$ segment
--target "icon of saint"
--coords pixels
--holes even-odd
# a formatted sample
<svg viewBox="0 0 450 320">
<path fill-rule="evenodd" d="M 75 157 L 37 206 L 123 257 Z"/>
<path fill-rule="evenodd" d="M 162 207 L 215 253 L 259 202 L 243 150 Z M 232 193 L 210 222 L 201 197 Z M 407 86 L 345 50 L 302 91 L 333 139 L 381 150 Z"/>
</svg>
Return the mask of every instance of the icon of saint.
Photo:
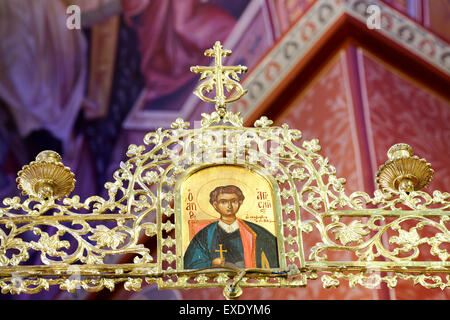
<svg viewBox="0 0 450 320">
<path fill-rule="evenodd" d="M 236 216 L 244 200 L 244 195 L 240 188 L 234 185 L 216 187 L 210 194 L 210 203 L 220 215 L 219 220 L 212 222 L 199 231 L 193 238 L 188 247 L 184 255 L 184 269 L 196 269 L 213 266 L 227 266 L 239 268 L 278 268 L 278 261 L 277 238 L 270 232 L 261 226 L 251 222 L 239 219 Z"/>
</svg>

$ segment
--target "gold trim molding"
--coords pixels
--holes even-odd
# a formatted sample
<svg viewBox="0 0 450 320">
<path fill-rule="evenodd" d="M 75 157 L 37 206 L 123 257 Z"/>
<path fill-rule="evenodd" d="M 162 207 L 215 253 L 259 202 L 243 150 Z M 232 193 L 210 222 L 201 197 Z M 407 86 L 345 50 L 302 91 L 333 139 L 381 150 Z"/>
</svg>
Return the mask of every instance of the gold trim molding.
<svg viewBox="0 0 450 320">
<path fill-rule="evenodd" d="M 399 144 L 389 149 L 387 162 L 381 166 L 377 174 L 378 189 L 373 196 L 360 191 L 347 195 L 344 188 L 345 180 L 336 176 L 336 169 L 319 153 L 321 148 L 317 139 L 303 141 L 301 132 L 286 125 L 276 126 L 266 117 L 262 117 L 251 127 L 244 127 L 242 116 L 226 110 L 227 96 L 222 85 L 230 92 L 236 91 L 239 97 L 246 92 L 238 85 L 236 72 L 245 70 L 242 66 L 231 68 L 222 66 L 222 61 L 217 60 L 213 71 L 194 67 L 210 85 L 201 88 L 211 91 L 216 85 L 216 111 L 202 115 L 200 128 L 190 128 L 190 123 L 178 118 L 172 124 L 170 129 L 159 129 L 146 135 L 142 145 L 130 145 L 126 153 L 128 157 L 114 173 L 112 181 L 105 183 L 108 197 L 92 196 L 82 201 L 78 195 L 69 196 L 75 185 L 74 176 L 54 151 L 45 151 L 19 172 L 18 183 L 24 197 L 4 198 L 0 210 L 0 286 L 2 293 L 36 293 L 53 285 L 73 293 L 77 288 L 89 291 L 112 290 L 121 282 L 127 290 L 140 290 L 144 282 L 157 283 L 159 288 L 176 289 L 223 287 L 226 299 L 238 299 L 244 287 L 302 287 L 319 278 L 325 288 L 338 287 L 342 281 L 374 289 L 382 283 L 394 288 L 401 279 L 430 288 L 446 288 L 450 286 L 448 251 L 442 246 L 450 242 L 449 224 L 450 194 L 435 190 L 430 194 L 421 190 L 430 182 L 433 172 L 430 164 L 414 155 L 410 146 Z M 232 165 L 257 173 L 269 181 L 275 201 L 279 267 L 275 268 L 239 268 L 227 266 L 214 266 L 192 270 L 183 269 L 180 242 L 180 185 L 191 173 L 218 165 Z M 215 49 L 207 52 L 222 56 L 220 43 L 216 43 Z M 333 260 L 336 253 L 345 253 L 345 260 Z M 30 265 L 31 257 L 40 256 L 40 262 Z M 151 251 L 148 243 L 156 243 L 156 250 Z M 130 263 L 116 263 L 121 259 Z"/>
</svg>

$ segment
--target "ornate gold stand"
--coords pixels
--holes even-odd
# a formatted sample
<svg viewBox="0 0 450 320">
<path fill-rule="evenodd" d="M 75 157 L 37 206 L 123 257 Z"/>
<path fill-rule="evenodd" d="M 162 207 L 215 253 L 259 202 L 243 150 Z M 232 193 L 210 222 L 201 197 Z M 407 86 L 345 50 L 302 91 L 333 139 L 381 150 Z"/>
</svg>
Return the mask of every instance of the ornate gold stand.
<svg viewBox="0 0 450 320">
<path fill-rule="evenodd" d="M 64 197 L 67 197 L 73 191 L 76 181 L 73 174 L 70 169 L 62 164 L 62 159 L 59 154 L 53 151 L 47 150 L 48 151 L 43 151 L 37 155 L 36 160 L 25 166 L 19 171 L 17 180 L 19 189 L 23 190 L 23 195 L 39 198 L 46 200 L 53 198 L 60 200 Z"/>
<path fill-rule="evenodd" d="M 55 285 L 70 292 L 80 289 L 91 291 L 112 290 L 121 282 L 127 290 L 140 290 L 143 283 L 158 283 L 159 288 L 178 289 L 223 287 L 226 299 L 239 298 L 244 287 L 303 287 L 319 278 L 325 288 L 337 287 L 343 279 L 351 286 L 359 285 L 376 289 L 382 282 L 394 288 L 400 280 L 410 280 L 427 288 L 446 288 L 450 286 L 450 255 L 442 245 L 450 242 L 449 222 L 450 194 L 435 190 L 431 195 L 422 191 L 431 181 L 433 171 L 430 164 L 414 155 L 411 147 L 405 144 L 394 145 L 388 152 L 388 161 L 379 168 L 376 178 L 379 188 L 372 196 L 360 191 L 347 195 L 344 188 L 345 180 L 336 176 L 336 169 L 321 155 L 318 140 L 303 141 L 301 132 L 286 126 L 272 126 L 272 121 L 263 116 L 251 127 L 243 127 L 243 117 L 226 109 L 226 104 L 236 100 L 246 92 L 238 82 L 238 74 L 247 71 L 243 66 L 222 66 L 222 58 L 232 54 L 217 43 L 204 54 L 216 58 L 214 67 L 192 67 L 192 71 L 201 74 L 202 83 L 194 93 L 203 100 L 215 103 L 217 110 L 210 114 L 202 114 L 201 128 L 189 129 L 190 124 L 182 119 L 176 119 L 168 130 L 159 129 L 146 135 L 143 145 L 130 145 L 126 153 L 129 158 L 115 171 L 112 181 L 105 184 L 108 194 L 106 198 L 91 196 L 83 201 L 76 195 L 69 197 L 75 185 L 74 174 L 62 164 L 61 157 L 53 151 L 44 151 L 18 173 L 18 186 L 25 198 L 4 198 L 0 213 L 0 286 L 2 293 L 36 293 Z M 278 248 L 279 268 L 240 269 L 211 267 L 197 270 L 184 270 L 182 261 L 180 216 L 181 208 L 180 185 L 193 173 L 216 165 L 231 165 L 256 173 L 268 181 L 274 192 Z M 331 252 L 345 252 L 346 260 L 338 261 L 327 258 Z M 32 254 L 38 252 L 41 261 L 33 265 L 27 265 Z M 156 242 L 155 253 L 144 245 L 150 238 Z M 214 99 L 204 96 L 214 88 L 217 92 Z M 225 89 L 236 94 L 228 98 Z"/>
<path fill-rule="evenodd" d="M 379 170 L 376 175 L 376 181 L 377 183 L 383 191 L 394 192 L 408 192 L 417 191 L 429 186 L 434 171 L 429 163 L 427 163 L 425 159 L 420 159 L 416 156 L 413 155 L 413 150 L 409 145 L 402 143 L 394 145 L 390 148 L 387 154 L 389 160 L 384 165 L 380 166 Z"/>
</svg>

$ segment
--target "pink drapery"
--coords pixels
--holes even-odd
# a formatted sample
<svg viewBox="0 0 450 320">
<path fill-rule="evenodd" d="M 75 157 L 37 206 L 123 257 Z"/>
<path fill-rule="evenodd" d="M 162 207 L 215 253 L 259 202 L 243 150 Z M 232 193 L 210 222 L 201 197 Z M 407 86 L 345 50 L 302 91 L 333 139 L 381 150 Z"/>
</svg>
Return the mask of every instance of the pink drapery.
<svg viewBox="0 0 450 320">
<path fill-rule="evenodd" d="M 146 80 L 148 92 L 147 98 L 150 99 L 173 92 L 188 82 L 194 76 L 189 70 L 190 66 L 199 64 L 204 50 L 212 46 L 216 40 L 224 41 L 234 26 L 236 21 L 230 14 L 216 5 L 197 0 L 123 0 L 122 5 L 126 21 L 137 30 L 139 38 L 139 48 L 141 55 L 141 68 Z M 203 62 L 209 63 L 210 61 L 205 59 Z"/>
<path fill-rule="evenodd" d="M 20 134 L 24 137 L 34 130 L 45 128 L 65 143 L 69 137 L 74 122 L 81 106 L 84 94 L 86 66 L 86 44 L 80 30 L 69 30 L 66 25 L 66 7 L 61 1 L 35 0 L 1 0 L 0 8 L 0 98 L 5 101 L 14 117 Z"/>
</svg>

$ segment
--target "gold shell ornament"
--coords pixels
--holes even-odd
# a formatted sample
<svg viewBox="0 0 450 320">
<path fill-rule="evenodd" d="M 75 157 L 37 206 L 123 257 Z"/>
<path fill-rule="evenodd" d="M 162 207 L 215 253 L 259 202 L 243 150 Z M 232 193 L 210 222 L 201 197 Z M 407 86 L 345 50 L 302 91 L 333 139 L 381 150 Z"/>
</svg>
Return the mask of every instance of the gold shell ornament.
<svg viewBox="0 0 450 320">
<path fill-rule="evenodd" d="M 40 198 L 47 200 L 52 198 L 59 200 L 67 196 L 73 191 L 76 181 L 73 174 L 69 168 L 63 165 L 61 156 L 57 152 L 49 150 L 40 152 L 37 156 L 36 160 L 27 165 L 23 166 L 21 171 L 19 171 L 17 180 L 19 189 L 22 190 L 23 195 Z"/>
<path fill-rule="evenodd" d="M 400 191 L 407 192 L 418 191 L 428 186 L 434 172 L 430 163 L 427 163 L 425 159 L 421 159 L 413 154 L 413 149 L 408 144 L 400 143 L 392 146 L 387 153 L 389 160 L 384 164 L 380 166 L 376 176 L 376 182 L 383 191 L 393 192 L 395 193 Z"/>
</svg>

